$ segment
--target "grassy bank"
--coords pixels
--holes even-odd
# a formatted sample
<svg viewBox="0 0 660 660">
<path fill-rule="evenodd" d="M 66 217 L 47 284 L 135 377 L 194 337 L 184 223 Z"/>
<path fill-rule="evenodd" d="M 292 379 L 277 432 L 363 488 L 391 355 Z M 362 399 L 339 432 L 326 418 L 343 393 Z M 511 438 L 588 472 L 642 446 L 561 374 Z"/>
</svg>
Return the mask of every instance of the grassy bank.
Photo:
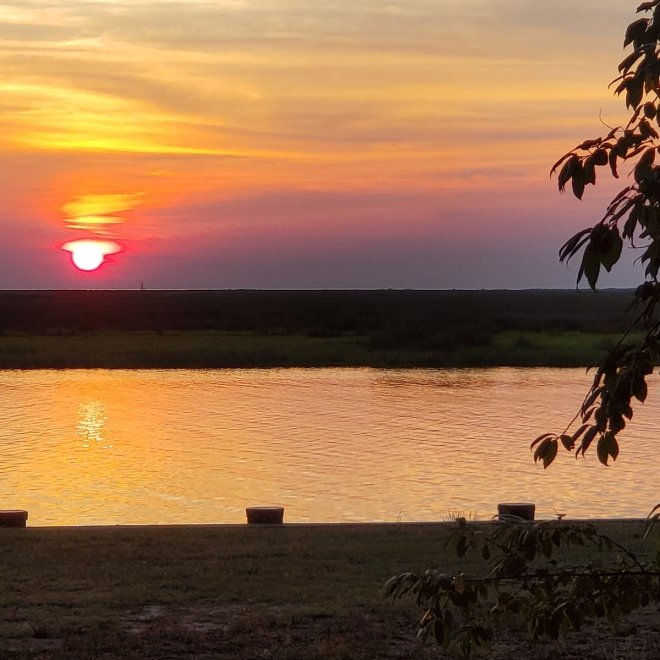
<svg viewBox="0 0 660 660">
<path fill-rule="evenodd" d="M 416 608 L 410 600 L 393 604 L 382 599 L 381 586 L 394 573 L 436 566 L 454 570 L 458 561 L 445 547 L 451 525 L 380 525 L 284 526 L 279 528 L 229 527 L 46 528 L 0 531 L 2 602 L 0 606 L 0 657 L 91 657 L 300 658 L 437 658 L 433 645 L 423 649 L 415 639 Z M 658 613 L 646 611 L 615 633 L 599 627 L 557 649 L 543 646 L 536 656 L 522 654 L 520 636 L 504 630 L 490 657 L 508 658 L 515 647 L 518 657 L 607 657 L 614 647 L 619 658 L 650 658 L 660 639 Z M 634 521 L 598 523 L 601 531 L 638 548 L 643 524 Z M 463 564 L 463 570 L 474 571 L 480 567 Z"/>
<path fill-rule="evenodd" d="M 552 333 L 507 331 L 493 335 L 486 344 L 468 345 L 455 342 L 431 347 L 408 345 L 378 348 L 367 336 L 314 337 L 298 335 L 266 335 L 209 331 L 163 332 L 121 332 L 48 335 L 8 334 L 0 336 L 0 369 L 62 368 L 179 368 L 326 367 L 331 366 L 387 368 L 404 367 L 550 366 L 557 367 L 587 366 L 597 361 L 618 340 L 618 335 L 574 332 Z"/>
<path fill-rule="evenodd" d="M 586 366 L 596 361 L 630 323 L 630 291 L 580 292 L 566 291 L 387 291 L 74 291 L 0 292 L 0 368 L 48 368 L 81 367 L 133 368 L 325 366 L 418 367 L 507 366 Z"/>
</svg>

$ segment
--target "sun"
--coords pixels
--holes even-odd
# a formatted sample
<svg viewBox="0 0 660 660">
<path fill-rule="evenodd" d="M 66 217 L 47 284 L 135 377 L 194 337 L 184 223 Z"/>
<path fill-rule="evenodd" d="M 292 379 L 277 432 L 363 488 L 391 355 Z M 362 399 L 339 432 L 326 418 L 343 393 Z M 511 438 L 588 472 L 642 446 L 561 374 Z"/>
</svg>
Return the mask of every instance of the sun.
<svg viewBox="0 0 660 660">
<path fill-rule="evenodd" d="M 102 249 L 97 245 L 88 243 L 88 244 L 76 247 L 72 253 L 72 261 L 77 268 L 84 271 L 90 271 L 95 270 L 104 262 L 104 254 Z"/>
<path fill-rule="evenodd" d="M 63 245 L 62 249 L 70 252 L 72 261 L 76 268 L 85 272 L 90 272 L 98 269 L 104 263 L 106 256 L 120 251 L 121 247 L 118 244 L 111 241 L 102 241 L 98 240 L 84 239 L 69 242 Z"/>
</svg>

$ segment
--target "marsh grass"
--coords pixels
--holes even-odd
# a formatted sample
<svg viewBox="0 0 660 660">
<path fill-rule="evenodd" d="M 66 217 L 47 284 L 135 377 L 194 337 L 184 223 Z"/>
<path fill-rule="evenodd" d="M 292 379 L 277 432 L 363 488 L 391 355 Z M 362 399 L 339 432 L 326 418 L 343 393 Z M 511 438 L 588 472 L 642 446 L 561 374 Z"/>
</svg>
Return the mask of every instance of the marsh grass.
<svg viewBox="0 0 660 660">
<path fill-rule="evenodd" d="M 249 333 L 238 334 L 213 331 L 169 331 L 165 332 L 131 332 L 85 333 L 66 336 L 52 335 L 7 334 L 0 337 L 0 368 L 194 368 L 308 366 L 349 366 L 360 363 L 363 351 L 360 339 L 355 337 L 320 338 L 294 335 L 256 335 Z"/>
<path fill-rule="evenodd" d="M 600 357 L 630 323 L 630 291 L 603 291 L 599 295 L 567 291 L 68 291 L 0 292 L 0 368 L 170 368 L 358 366 L 385 367 L 552 366 L 587 366 Z"/>
<path fill-rule="evenodd" d="M 562 367 L 589 366 L 596 363 L 617 344 L 621 336 L 617 333 L 592 333 L 572 331 L 560 332 L 531 332 L 507 331 L 501 333 L 494 338 L 492 345 L 493 354 L 511 366 L 553 366 Z M 629 338 L 632 343 L 641 337 L 641 333 L 633 333 Z"/>
<path fill-rule="evenodd" d="M 0 657 L 83 658 L 169 657 L 224 658 L 436 658 L 434 646 L 423 647 L 414 639 L 418 614 L 413 603 L 384 601 L 381 587 L 392 574 L 431 567 L 476 572 L 482 569 L 477 560 L 459 561 L 447 543 L 454 525 L 442 524 L 307 525 L 202 527 L 30 528 L 22 530 L 0 529 L 1 587 L 4 598 L 0 607 Z M 626 624 L 631 635 L 614 634 L 606 627 L 588 638 L 595 657 L 610 657 L 596 653 L 617 644 L 621 648 L 643 644 L 651 650 L 658 621 L 657 613 Z M 591 657 L 573 653 L 586 638 L 565 644 L 565 654 L 519 655 L 523 639 L 511 624 L 489 657 L 509 658 L 513 647 L 519 657 Z M 598 523 L 609 534 L 638 548 L 643 527 L 642 522 Z M 621 658 L 654 657 L 633 651 L 616 655 Z M 594 556 L 583 552 L 575 561 L 582 562 Z"/>
<path fill-rule="evenodd" d="M 143 331 L 37 335 L 21 333 L 6 333 L 0 336 L 0 369 L 57 368 L 228 368 L 311 367 L 365 367 L 388 368 L 413 367 L 538 366 L 566 367 L 587 366 L 601 358 L 606 348 L 615 344 L 618 335 L 575 332 L 556 333 L 507 331 L 498 333 L 486 344 L 454 342 L 449 349 L 410 345 L 387 348 L 374 348 L 367 337 L 354 335 L 326 337 L 321 336 L 237 333 L 214 331 Z"/>
</svg>

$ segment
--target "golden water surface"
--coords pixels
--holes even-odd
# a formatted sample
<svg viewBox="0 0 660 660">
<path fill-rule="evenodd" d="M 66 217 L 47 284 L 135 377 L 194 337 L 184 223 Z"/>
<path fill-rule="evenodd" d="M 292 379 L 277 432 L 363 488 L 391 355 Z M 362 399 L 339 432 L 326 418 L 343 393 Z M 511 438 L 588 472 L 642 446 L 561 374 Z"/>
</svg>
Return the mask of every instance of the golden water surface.
<svg viewBox="0 0 660 660">
<path fill-rule="evenodd" d="M 548 471 L 533 463 L 529 442 L 543 431 L 561 431 L 577 409 L 590 381 L 584 370 L 504 369 L 378 370 L 365 369 L 0 371 L 0 508 L 27 508 L 31 525 L 244 522 L 246 505 L 283 504 L 287 521 L 385 521 L 444 520 L 457 511 L 489 519 L 500 501 L 535 501 L 539 518 L 565 512 L 569 517 L 644 516 L 658 500 L 660 402 L 652 392 L 622 436 L 620 457 L 612 468 L 601 466 L 592 451 L 585 461 L 563 451 Z"/>
</svg>

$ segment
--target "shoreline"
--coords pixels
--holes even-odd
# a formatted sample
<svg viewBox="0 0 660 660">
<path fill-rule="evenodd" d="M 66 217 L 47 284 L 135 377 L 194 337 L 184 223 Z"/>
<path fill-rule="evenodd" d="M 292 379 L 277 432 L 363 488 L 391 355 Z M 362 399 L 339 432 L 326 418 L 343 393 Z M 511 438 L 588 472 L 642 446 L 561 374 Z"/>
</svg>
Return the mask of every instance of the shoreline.
<svg viewBox="0 0 660 660">
<path fill-rule="evenodd" d="M 353 531 L 382 531 L 398 529 L 447 529 L 456 527 L 456 520 L 440 521 L 361 522 L 286 522 L 279 524 L 215 523 L 164 523 L 130 524 L 50 525 L 29 525 L 29 519 L 26 528 L 0 528 L 0 536 L 3 529 L 58 530 L 86 531 L 91 532 L 117 530 L 121 531 L 178 530 L 200 530 L 295 529 L 306 530 L 317 529 Z M 544 518 L 513 524 L 539 523 L 613 525 L 638 525 L 647 523 L 647 517 L 633 517 L 629 518 L 616 517 L 612 518 L 564 518 L 560 520 Z M 483 527 L 496 526 L 503 523 L 497 520 L 468 520 L 467 524 Z"/>
</svg>

